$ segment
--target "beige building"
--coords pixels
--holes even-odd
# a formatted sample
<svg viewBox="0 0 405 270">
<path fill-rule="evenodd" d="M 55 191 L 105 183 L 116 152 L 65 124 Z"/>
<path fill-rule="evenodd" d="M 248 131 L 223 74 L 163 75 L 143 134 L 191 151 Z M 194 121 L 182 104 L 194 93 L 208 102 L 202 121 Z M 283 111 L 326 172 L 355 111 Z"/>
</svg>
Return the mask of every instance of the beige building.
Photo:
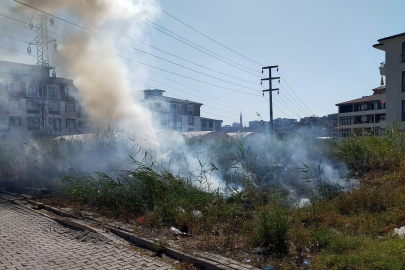
<svg viewBox="0 0 405 270">
<path fill-rule="evenodd" d="M 52 76 L 50 67 L 35 65 L 29 65 L 10 62 L 0 61 L 0 138 L 10 137 L 14 138 L 19 136 L 24 137 L 30 136 L 34 133 L 40 131 L 44 131 L 54 136 L 88 133 L 89 125 L 88 117 L 79 102 L 77 90 L 74 86 L 72 80 Z"/>
<path fill-rule="evenodd" d="M 378 44 L 373 45 L 374 48 L 381 50 L 385 52 L 385 63 L 381 63 L 380 71 L 381 75 L 384 75 L 386 79 L 386 90 L 385 95 L 382 96 L 382 101 L 386 101 L 387 105 L 386 114 L 386 119 L 387 125 L 391 125 L 394 123 L 400 123 L 401 129 L 405 129 L 405 33 L 400 34 L 384 38 L 378 40 Z"/>
<path fill-rule="evenodd" d="M 339 107 L 338 120 L 338 137 L 346 137 L 354 134 L 358 135 L 369 134 L 369 135 L 373 134 L 379 136 L 385 134 L 386 122 L 385 89 L 384 85 L 373 90 L 373 95 L 367 96 L 353 100 L 340 103 L 335 105 Z"/>
</svg>

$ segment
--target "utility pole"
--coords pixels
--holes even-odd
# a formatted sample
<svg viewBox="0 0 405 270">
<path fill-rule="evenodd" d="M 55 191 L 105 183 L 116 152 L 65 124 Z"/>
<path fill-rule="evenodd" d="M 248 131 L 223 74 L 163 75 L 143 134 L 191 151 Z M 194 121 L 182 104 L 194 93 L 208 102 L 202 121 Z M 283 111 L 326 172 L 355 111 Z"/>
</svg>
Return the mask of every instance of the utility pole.
<svg viewBox="0 0 405 270">
<path fill-rule="evenodd" d="M 36 46 L 37 48 L 37 65 L 48 68 L 48 71 L 53 70 L 52 77 L 56 77 L 55 67 L 50 64 L 49 61 L 48 48 L 49 44 L 54 43 L 53 47 L 56 52 L 57 46 L 56 38 L 49 37 L 48 32 L 48 18 L 50 24 L 54 25 L 54 18 L 42 13 L 36 13 L 33 17 L 29 25 L 32 30 L 35 30 L 36 35 L 34 39 L 28 43 L 27 53 L 31 55 L 31 45 Z M 36 114 L 35 118 L 38 128 L 50 135 L 56 134 L 54 128 L 55 122 L 53 111 L 52 104 L 48 99 L 48 86 L 45 82 L 38 83 L 36 106 Z"/>
<path fill-rule="evenodd" d="M 273 110 L 272 93 L 273 91 L 277 91 L 279 90 L 278 88 L 274 89 L 272 87 L 272 80 L 276 79 L 280 79 L 280 77 L 272 77 L 272 69 L 276 67 L 278 72 L 278 66 L 267 66 L 269 67 L 264 67 L 262 68 L 262 72 L 263 74 L 263 70 L 268 69 L 269 71 L 269 77 L 267 78 L 261 79 L 261 81 L 265 81 L 268 80 L 269 82 L 269 89 L 263 90 L 263 94 L 264 96 L 264 92 L 269 92 L 269 99 L 270 115 L 269 134 L 272 135 L 273 135 L 274 130 L 273 121 Z"/>
</svg>

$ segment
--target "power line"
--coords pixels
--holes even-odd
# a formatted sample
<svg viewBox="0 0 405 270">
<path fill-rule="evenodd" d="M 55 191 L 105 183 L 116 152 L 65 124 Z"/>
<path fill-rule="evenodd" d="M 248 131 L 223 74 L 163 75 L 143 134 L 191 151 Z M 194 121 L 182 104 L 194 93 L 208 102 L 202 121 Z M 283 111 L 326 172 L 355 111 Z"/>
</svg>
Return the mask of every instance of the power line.
<svg viewBox="0 0 405 270">
<path fill-rule="evenodd" d="M 160 10 L 169 16 L 178 21 L 184 25 L 195 31 L 200 34 L 214 42 L 231 51 L 248 60 L 257 64 L 261 66 L 263 66 L 263 65 L 241 54 L 237 52 L 223 44 L 217 41 L 203 33 L 186 23 L 172 15 L 165 11 L 159 7 L 148 1 L 147 2 L 152 5 L 156 8 Z"/>
<path fill-rule="evenodd" d="M 284 89 L 287 94 L 295 103 L 295 104 L 291 102 L 296 108 L 302 112 L 303 112 L 304 115 L 312 115 L 307 113 L 309 112 L 305 110 L 304 109 L 297 101 L 296 101 L 294 97 L 290 95 L 289 91 L 285 88 L 279 83 L 279 86 Z"/>
<path fill-rule="evenodd" d="M 59 19 L 65 22 L 73 25 L 89 32 L 96 34 L 114 41 L 115 42 L 125 45 L 142 52 L 160 59 L 171 63 L 182 67 L 207 76 L 226 82 L 232 84 L 236 85 L 240 87 L 247 88 L 255 91 L 259 91 L 252 88 L 250 88 L 221 79 L 217 77 L 206 74 L 184 66 L 171 61 L 149 53 L 121 42 L 120 42 L 115 39 L 106 36 L 99 33 L 95 31 L 79 25 L 75 23 L 69 21 L 56 16 L 52 16 Z M 231 89 L 226 87 L 224 87 L 209 83 L 196 79 L 191 78 L 187 76 L 182 75 L 169 71 L 162 69 L 150 65 L 149 66 L 159 69 L 163 71 L 171 73 L 189 79 L 208 84 L 212 86 L 214 86 L 229 90 L 243 93 L 250 94 L 250 93 L 238 90 Z M 14 0 L 14 1 L 41 12 L 51 16 L 53 15 L 31 6 L 20 2 L 21 1 Z M 139 61 L 134 60 L 123 56 L 117 55 L 118 56 L 128 60 L 137 62 L 145 65 L 149 65 Z"/>
<path fill-rule="evenodd" d="M 279 108 L 273 103 L 273 106 L 283 113 L 285 113 L 283 114 L 287 116 L 288 117 L 292 117 L 290 116 L 283 111 Z M 267 97 L 263 96 L 268 102 L 269 100 Z"/>
<path fill-rule="evenodd" d="M 291 90 L 294 94 L 301 102 L 312 115 L 314 115 L 313 113 L 305 104 L 299 97 L 295 92 L 289 85 L 287 82 L 279 72 L 277 73 L 279 74 L 281 78 Z"/>
</svg>

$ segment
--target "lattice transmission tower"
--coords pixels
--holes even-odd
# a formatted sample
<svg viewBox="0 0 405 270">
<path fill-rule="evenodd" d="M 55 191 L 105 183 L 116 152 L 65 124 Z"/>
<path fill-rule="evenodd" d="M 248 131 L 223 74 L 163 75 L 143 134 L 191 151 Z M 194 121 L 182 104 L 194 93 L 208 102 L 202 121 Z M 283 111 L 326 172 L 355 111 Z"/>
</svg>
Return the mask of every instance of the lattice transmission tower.
<svg viewBox="0 0 405 270">
<path fill-rule="evenodd" d="M 49 68 L 49 71 L 52 70 L 52 77 L 56 77 L 55 67 L 51 65 L 49 61 L 48 48 L 49 44 L 53 44 L 55 51 L 57 50 L 57 39 L 49 37 L 48 32 L 48 18 L 50 24 L 54 25 L 54 18 L 42 13 L 37 13 L 32 19 L 29 25 L 32 30 L 35 26 L 36 36 L 30 43 L 29 41 L 27 52 L 31 55 L 31 45 L 37 46 L 37 65 L 43 66 Z M 51 87 L 45 82 L 41 82 L 38 86 L 37 92 L 36 111 L 36 117 L 35 117 L 38 128 L 50 135 L 56 135 L 54 114 L 52 113 L 54 110 L 52 101 L 49 100 L 49 92 L 48 87 Z"/>
</svg>

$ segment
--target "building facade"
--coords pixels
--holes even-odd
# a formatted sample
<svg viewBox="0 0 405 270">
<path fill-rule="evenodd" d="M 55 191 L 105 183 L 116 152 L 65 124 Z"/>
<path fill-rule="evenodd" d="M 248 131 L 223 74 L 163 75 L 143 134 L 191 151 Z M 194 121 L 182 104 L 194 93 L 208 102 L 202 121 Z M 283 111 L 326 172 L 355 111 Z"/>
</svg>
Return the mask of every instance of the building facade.
<svg viewBox="0 0 405 270">
<path fill-rule="evenodd" d="M 153 90 L 147 89 L 149 90 L 144 90 L 144 101 L 146 105 L 152 113 L 152 125 L 157 129 L 170 129 L 182 132 L 186 132 L 201 131 L 200 109 L 203 104 L 196 102 L 163 96 L 164 90 L 155 89 Z"/>
<path fill-rule="evenodd" d="M 373 95 L 368 96 L 364 96 L 361 98 L 336 104 L 338 107 L 338 133 L 339 137 L 346 137 L 352 135 L 375 135 L 379 136 L 384 135 L 386 127 L 386 114 L 385 93 L 385 87 L 382 86 L 377 88 L 373 89 Z"/>
<path fill-rule="evenodd" d="M 73 84 L 73 81 L 68 79 L 55 77 L 50 74 L 50 68 L 42 66 L 0 61 L 0 137 L 29 136 L 38 131 L 44 131 L 54 136 L 63 135 L 69 135 L 85 133 L 88 129 L 89 123 L 87 114 L 80 104 L 77 91 Z"/>
<path fill-rule="evenodd" d="M 400 123 L 400 128 L 405 130 L 405 33 L 400 34 L 380 39 L 379 39 L 377 44 L 373 45 L 373 47 L 382 51 L 385 52 L 385 62 L 381 63 L 380 70 L 381 75 L 385 76 L 386 81 L 385 85 L 385 94 L 381 96 L 381 100 L 387 103 L 386 114 L 386 121 L 387 125 L 391 125 L 394 123 Z"/>
<path fill-rule="evenodd" d="M 222 131 L 222 126 L 223 120 L 212 119 L 210 118 L 201 117 L 201 131 Z"/>
</svg>

